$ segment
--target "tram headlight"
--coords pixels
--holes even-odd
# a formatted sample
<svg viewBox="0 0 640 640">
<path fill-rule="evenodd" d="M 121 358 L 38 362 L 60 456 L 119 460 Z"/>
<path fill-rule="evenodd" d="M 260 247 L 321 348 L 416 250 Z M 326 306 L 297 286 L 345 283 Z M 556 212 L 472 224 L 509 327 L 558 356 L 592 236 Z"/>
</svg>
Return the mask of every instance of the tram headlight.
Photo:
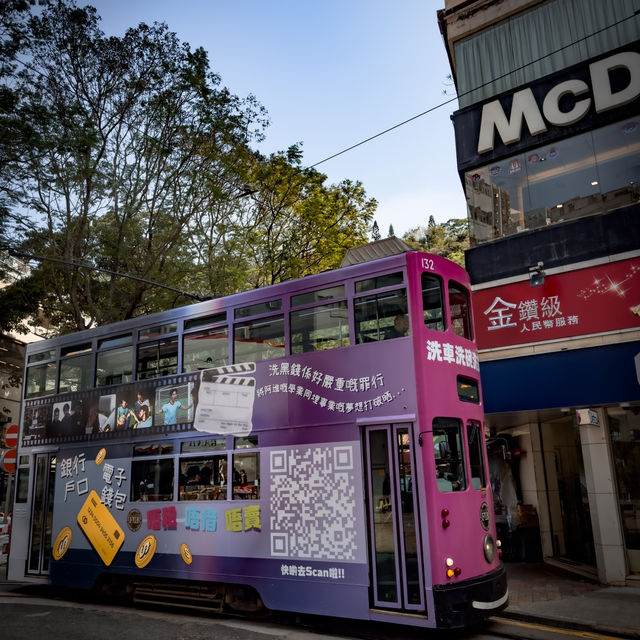
<svg viewBox="0 0 640 640">
<path fill-rule="evenodd" d="M 496 552 L 496 546 L 495 541 L 492 535 L 489 533 L 485 535 L 483 542 L 483 549 L 485 558 L 488 563 L 492 563 L 494 560 Z"/>
</svg>

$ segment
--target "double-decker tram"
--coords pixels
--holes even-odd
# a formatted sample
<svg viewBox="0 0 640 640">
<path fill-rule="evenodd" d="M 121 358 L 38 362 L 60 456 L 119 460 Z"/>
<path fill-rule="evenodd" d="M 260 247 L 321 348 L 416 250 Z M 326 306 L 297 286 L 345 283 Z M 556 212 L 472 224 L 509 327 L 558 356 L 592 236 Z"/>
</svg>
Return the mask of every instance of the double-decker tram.
<svg viewBox="0 0 640 640">
<path fill-rule="evenodd" d="M 138 601 L 177 602 L 219 610 L 279 610 L 427 627 L 457 627 L 474 623 L 507 605 L 507 585 L 498 550 L 484 438 L 478 359 L 473 337 L 468 275 L 459 265 L 433 255 L 410 251 L 259 289 L 38 342 L 27 346 L 12 535 L 8 578 L 79 588 L 99 588 L 108 595 L 123 587 Z"/>
</svg>

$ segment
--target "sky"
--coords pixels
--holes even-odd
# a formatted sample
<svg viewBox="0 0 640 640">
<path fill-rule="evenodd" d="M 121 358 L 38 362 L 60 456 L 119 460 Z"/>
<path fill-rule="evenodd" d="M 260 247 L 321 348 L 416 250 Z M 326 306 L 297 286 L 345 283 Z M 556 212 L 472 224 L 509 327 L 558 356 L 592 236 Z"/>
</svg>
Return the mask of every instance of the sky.
<svg viewBox="0 0 640 640">
<path fill-rule="evenodd" d="M 90 3 L 78 0 L 78 5 L 92 4 L 102 18 L 101 28 L 107 35 L 122 35 L 127 28 L 141 23 L 163 22 L 193 49 L 203 47 L 209 54 L 211 69 L 221 76 L 223 85 L 241 98 L 252 93 L 269 113 L 270 124 L 259 150 L 267 154 L 287 149 L 291 144 L 302 143 L 303 163 L 307 167 L 453 98 L 452 102 L 316 167 L 327 175 L 329 185 L 347 179 L 361 181 L 368 195 L 378 201 L 375 219 L 384 238 L 391 224 L 398 238 L 411 228 L 427 224 L 431 214 L 437 222 L 466 217 L 466 203 L 456 168 L 454 135 L 450 115 L 458 108 L 453 86 L 447 78 L 451 71 L 435 13 L 444 6 L 444 0 L 95 0 Z"/>
</svg>

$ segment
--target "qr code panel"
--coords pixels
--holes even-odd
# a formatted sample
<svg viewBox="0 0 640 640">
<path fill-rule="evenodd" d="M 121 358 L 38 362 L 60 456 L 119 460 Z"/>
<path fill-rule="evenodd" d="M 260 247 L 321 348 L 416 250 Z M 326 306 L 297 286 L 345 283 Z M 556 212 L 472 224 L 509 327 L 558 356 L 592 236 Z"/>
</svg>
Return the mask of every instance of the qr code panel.
<svg viewBox="0 0 640 640">
<path fill-rule="evenodd" d="M 353 468 L 353 449 L 344 445 L 339 447 L 327 446 L 310 447 L 306 449 L 296 448 L 285 451 L 273 452 L 271 456 L 270 491 L 272 555 L 282 556 L 285 548 L 289 558 L 336 560 L 354 560 L 356 556 L 357 541 L 356 520 L 356 480 Z"/>
</svg>

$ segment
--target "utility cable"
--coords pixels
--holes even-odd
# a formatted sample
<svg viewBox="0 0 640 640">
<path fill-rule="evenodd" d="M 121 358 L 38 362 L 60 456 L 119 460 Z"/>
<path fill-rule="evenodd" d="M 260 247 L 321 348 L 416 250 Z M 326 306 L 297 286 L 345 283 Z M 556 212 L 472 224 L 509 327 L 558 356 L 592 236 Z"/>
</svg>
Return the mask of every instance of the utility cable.
<svg viewBox="0 0 640 640">
<path fill-rule="evenodd" d="M 501 75 L 491 79 L 452 98 L 436 105 L 412 117 L 367 138 L 323 159 L 308 167 L 313 168 L 371 141 L 389 132 L 417 119 L 458 99 L 470 94 L 541 61 L 558 53 L 570 47 L 577 45 L 586 40 L 607 30 L 618 26 L 624 22 L 640 15 L 640 9 L 631 15 L 607 26 L 597 30 L 533 60 L 522 65 Z"/>
<path fill-rule="evenodd" d="M 195 300 L 200 301 L 210 300 L 212 297 L 189 293 L 172 287 L 167 285 L 148 280 L 140 277 L 122 273 L 88 264 L 77 263 L 56 258 L 46 257 L 28 253 L 10 246 L 5 243 L 0 246 L 6 250 L 11 255 L 17 257 L 26 258 L 30 260 L 45 261 L 81 269 L 85 269 L 97 271 L 108 274 L 137 281 L 146 284 L 163 288 Z"/>
</svg>

